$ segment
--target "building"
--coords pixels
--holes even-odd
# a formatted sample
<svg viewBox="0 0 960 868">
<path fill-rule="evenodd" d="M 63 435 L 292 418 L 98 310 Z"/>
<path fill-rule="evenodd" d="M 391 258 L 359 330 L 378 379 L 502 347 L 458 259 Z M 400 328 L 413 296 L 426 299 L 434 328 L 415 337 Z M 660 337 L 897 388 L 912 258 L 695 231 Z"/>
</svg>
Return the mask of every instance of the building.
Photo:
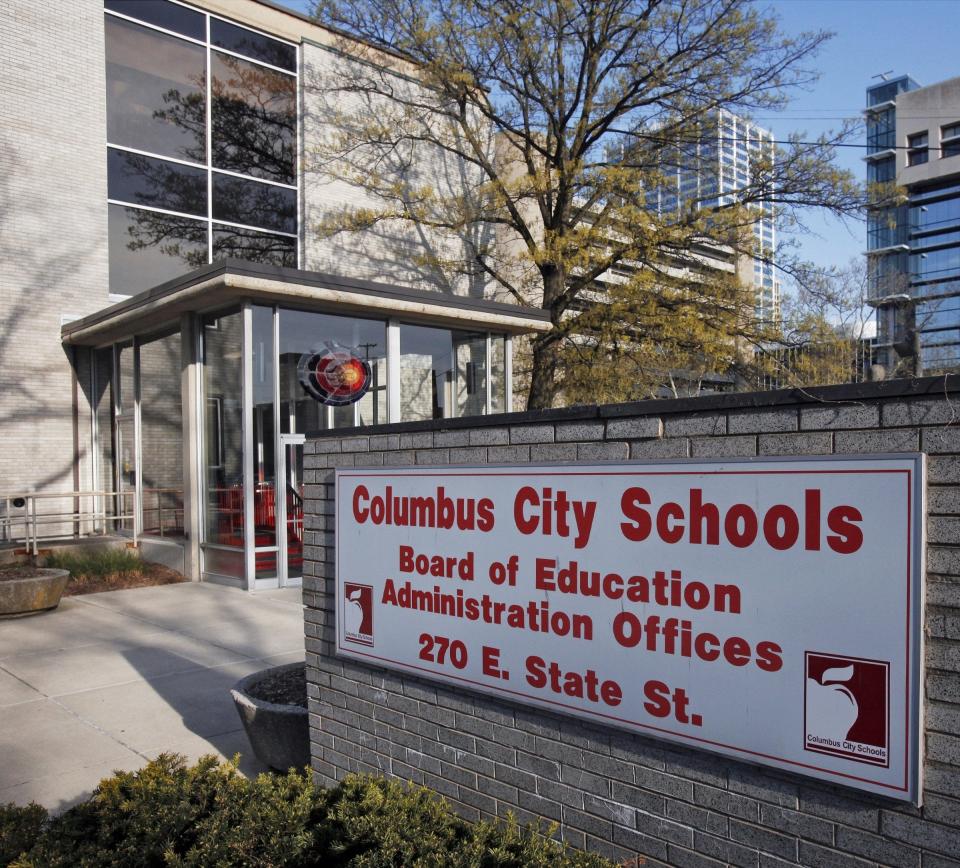
<svg viewBox="0 0 960 868">
<path fill-rule="evenodd" d="M 877 362 L 893 373 L 935 373 L 960 369 L 960 77 L 923 87 L 907 75 L 870 86 L 866 91 L 867 179 L 877 193 L 868 217 L 867 251 L 869 271 L 869 297 L 877 312 Z M 900 196 L 889 195 L 894 184 Z M 918 363 L 911 356 L 918 349 Z"/>
<path fill-rule="evenodd" d="M 0 537 L 17 544 L 52 535 L 76 536 L 117 529 L 189 576 L 255 587 L 297 582 L 304 545 L 302 443 L 307 430 L 499 412 L 511 405 L 511 335 L 549 327 L 544 314 L 493 301 L 486 285 L 443 283 L 420 265 L 422 247 L 442 240 L 386 229 L 352 241 L 321 240 L 311 229 L 327 210 L 360 194 L 317 173 L 309 160 L 311 143 L 324 133 L 324 108 L 308 84 L 315 74 L 345 60 L 335 34 L 296 14 L 259 0 L 75 0 L 11 0 L 0 9 L 0 31 L 5 49 L 0 110 L 0 295 L 4 308 L 0 349 L 0 471 Z M 410 170 L 461 178 L 433 152 Z"/>
<path fill-rule="evenodd" d="M 661 169 L 665 182 L 647 195 L 648 206 L 665 215 L 682 209 L 693 201 L 699 209 L 717 209 L 737 203 L 738 193 L 751 182 L 751 162 L 761 157 L 771 160 L 775 157 L 772 133 L 728 111 L 721 109 L 710 114 L 703 122 L 696 140 L 678 147 L 676 159 L 667 161 Z M 742 279 L 748 286 L 751 281 L 757 292 L 756 317 L 762 322 L 775 323 L 780 319 L 780 287 L 775 275 L 775 220 L 771 209 L 761 208 L 752 226 L 756 253 L 745 258 L 738 268 Z"/>
</svg>

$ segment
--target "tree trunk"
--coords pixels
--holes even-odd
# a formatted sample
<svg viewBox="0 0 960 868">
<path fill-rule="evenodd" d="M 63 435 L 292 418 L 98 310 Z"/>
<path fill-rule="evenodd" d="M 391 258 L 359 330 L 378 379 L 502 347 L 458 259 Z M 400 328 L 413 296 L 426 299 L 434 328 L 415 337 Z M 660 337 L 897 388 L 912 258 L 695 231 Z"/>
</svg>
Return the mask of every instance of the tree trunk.
<svg viewBox="0 0 960 868">
<path fill-rule="evenodd" d="M 565 275 L 563 269 L 555 265 L 545 264 L 540 267 L 544 287 L 542 307 L 550 311 L 553 328 L 550 332 L 539 336 L 533 340 L 531 380 L 527 404 L 527 410 L 548 409 L 554 405 L 560 385 L 557 379 L 560 363 L 561 339 L 559 327 L 564 308 L 561 298 L 565 285 Z"/>
</svg>

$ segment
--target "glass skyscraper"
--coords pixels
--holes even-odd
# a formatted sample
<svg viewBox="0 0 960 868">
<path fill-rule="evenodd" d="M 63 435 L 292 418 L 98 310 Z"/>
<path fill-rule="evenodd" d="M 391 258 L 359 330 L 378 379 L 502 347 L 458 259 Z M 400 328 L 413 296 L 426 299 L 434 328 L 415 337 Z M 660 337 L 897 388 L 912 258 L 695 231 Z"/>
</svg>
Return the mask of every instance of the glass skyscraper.
<svg viewBox="0 0 960 868">
<path fill-rule="evenodd" d="M 873 200 L 868 215 L 867 249 L 869 301 L 876 307 L 878 332 L 876 359 L 890 374 L 935 373 L 960 368 L 960 77 L 924 87 L 907 75 L 870 86 L 866 91 L 867 177 Z M 912 354 L 919 349 L 918 361 Z"/>
<path fill-rule="evenodd" d="M 773 160 L 773 133 L 726 110 L 717 110 L 709 115 L 701 125 L 696 140 L 677 148 L 675 157 L 666 158 L 660 172 L 665 176 L 664 184 L 646 195 L 648 207 L 664 215 L 681 210 L 693 201 L 699 209 L 715 209 L 734 204 L 740 191 L 751 183 L 751 162 L 763 157 Z M 757 292 L 756 315 L 764 322 L 776 322 L 779 318 L 780 305 L 779 284 L 775 275 L 775 228 L 772 207 L 757 207 L 757 220 L 751 225 L 756 245 L 752 258 L 752 280 Z"/>
</svg>

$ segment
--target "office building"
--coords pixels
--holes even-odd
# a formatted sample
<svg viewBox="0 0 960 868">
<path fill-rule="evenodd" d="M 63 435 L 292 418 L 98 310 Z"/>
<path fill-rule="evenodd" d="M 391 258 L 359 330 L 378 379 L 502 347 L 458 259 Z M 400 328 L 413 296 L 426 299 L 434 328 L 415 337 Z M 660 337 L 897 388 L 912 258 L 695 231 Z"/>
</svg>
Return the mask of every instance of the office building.
<svg viewBox="0 0 960 868">
<path fill-rule="evenodd" d="M 699 209 L 718 209 L 738 202 L 738 193 L 751 182 L 751 164 L 760 158 L 771 160 L 775 157 L 772 133 L 726 110 L 716 110 L 705 119 L 695 140 L 678 146 L 675 152 L 670 148 L 661 170 L 665 182 L 647 195 L 648 206 L 664 216 L 682 210 L 693 201 Z M 770 323 L 780 321 L 780 288 L 775 272 L 775 221 L 771 208 L 757 207 L 757 219 L 752 225 L 755 253 L 751 256 L 743 256 L 738 268 L 741 281 L 756 288 L 756 315 L 760 321 Z"/>
<path fill-rule="evenodd" d="M 960 77 L 923 87 L 906 75 L 870 86 L 866 91 L 867 179 L 874 191 L 874 202 L 868 217 L 867 251 L 869 297 L 877 312 L 877 361 L 889 375 L 929 374 L 960 369 Z"/>
<path fill-rule="evenodd" d="M 425 246 L 452 243 L 389 226 L 354 239 L 320 238 L 313 229 L 328 211 L 361 196 L 355 188 L 322 175 L 311 162 L 312 145 L 326 133 L 324 107 L 309 83 L 349 57 L 335 35 L 304 17 L 259 0 L 10 0 L 0 8 L 0 31 L 5 49 L 0 107 L 0 295 L 4 308 L 0 346 L 0 537 L 17 545 L 58 534 L 73 536 L 116 530 L 136 538 L 152 558 L 175 566 L 189 576 L 258 587 L 297 582 L 306 534 L 302 520 L 304 431 L 499 412 L 511 404 L 511 335 L 549 327 L 544 313 L 496 302 L 484 284 L 443 282 L 423 265 Z M 426 153 L 410 171 L 457 180 L 464 173 Z"/>
</svg>

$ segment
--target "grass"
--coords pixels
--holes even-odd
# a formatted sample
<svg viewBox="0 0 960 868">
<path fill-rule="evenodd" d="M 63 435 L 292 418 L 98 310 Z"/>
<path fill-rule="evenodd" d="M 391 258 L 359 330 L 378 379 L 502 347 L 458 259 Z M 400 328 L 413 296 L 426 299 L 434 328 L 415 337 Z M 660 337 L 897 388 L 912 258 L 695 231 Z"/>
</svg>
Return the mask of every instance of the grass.
<svg viewBox="0 0 960 868">
<path fill-rule="evenodd" d="M 88 550 L 55 552 L 47 557 L 45 566 L 69 570 L 71 577 L 64 595 L 73 595 L 181 582 L 185 580 L 181 574 L 164 566 L 143 561 L 137 553 L 128 549 L 112 548 L 97 548 Z"/>
</svg>

